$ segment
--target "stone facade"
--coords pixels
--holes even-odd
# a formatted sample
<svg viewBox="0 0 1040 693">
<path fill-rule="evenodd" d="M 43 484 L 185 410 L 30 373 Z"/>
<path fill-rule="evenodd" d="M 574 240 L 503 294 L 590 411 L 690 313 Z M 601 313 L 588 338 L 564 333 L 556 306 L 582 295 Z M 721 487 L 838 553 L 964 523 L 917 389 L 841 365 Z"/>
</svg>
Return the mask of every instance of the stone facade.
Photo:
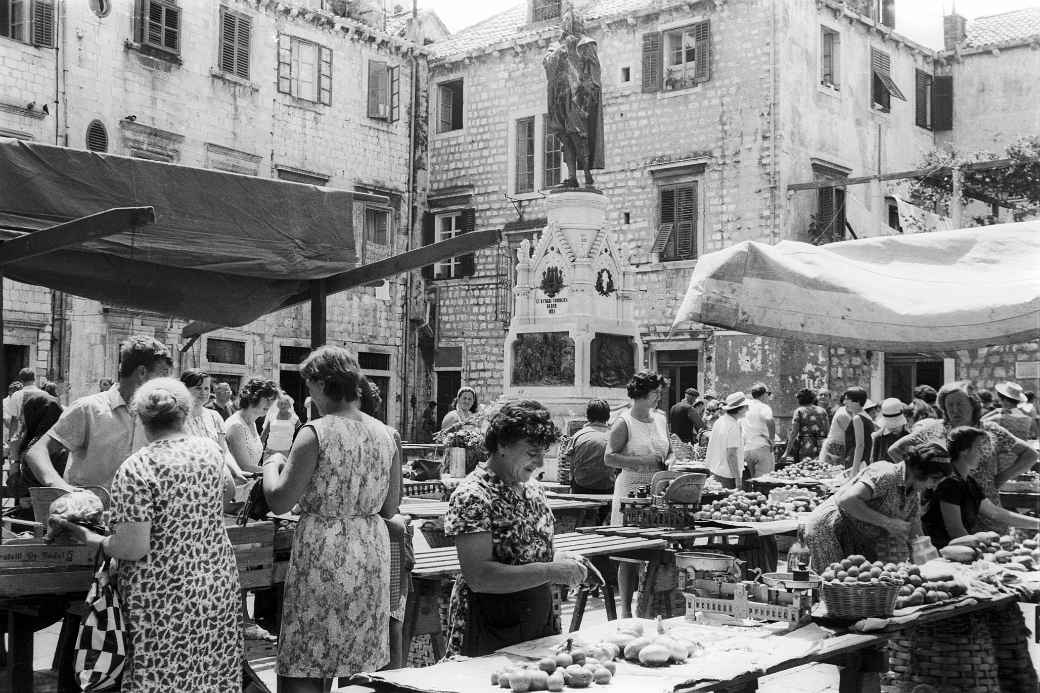
<svg viewBox="0 0 1040 693">
<path fill-rule="evenodd" d="M 358 21 L 316 10 L 319 3 L 231 0 L 220 3 L 182 2 L 178 52 L 174 56 L 140 44 L 134 32 L 135 2 L 101 3 L 111 9 L 101 17 L 85 2 L 61 3 L 56 50 L 0 39 L 0 134 L 86 149 L 88 128 L 99 124 L 107 135 L 108 153 L 166 160 L 182 164 L 383 194 L 390 222 L 387 243 L 376 245 L 365 241 L 365 205 L 357 205 L 354 233 L 360 261 L 369 262 L 409 248 L 411 160 L 412 75 L 425 71 L 425 55 L 411 44 Z M 180 367 L 201 366 L 232 377 L 291 378 L 299 353 L 294 350 L 288 367 L 281 363 L 282 347 L 309 346 L 309 314 L 306 306 L 280 311 L 242 327 L 209 334 L 190 347 L 179 335 L 185 322 L 175 317 L 141 313 L 80 298 L 61 297 L 62 309 L 54 315 L 63 342 L 56 347 L 66 358 L 50 364 L 50 291 L 5 283 L 5 342 L 31 341 L 34 363 L 49 365 L 48 377 L 67 381 L 70 398 L 95 391 L 99 377 L 115 375 L 118 341 L 130 333 L 150 333 L 177 350 Z M 400 424 L 405 415 L 405 294 L 416 278 L 406 274 L 393 277 L 381 287 L 357 289 L 328 297 L 328 341 L 371 354 L 374 375 L 383 379 L 390 423 Z M 329 97 L 315 91 L 315 100 L 279 92 L 279 37 L 289 36 L 331 50 L 332 77 Z M 235 75 L 225 69 L 220 56 L 221 14 L 225 9 L 250 22 L 248 67 Z M 396 119 L 368 116 L 369 61 L 380 61 L 396 69 L 398 97 Z M 237 341 L 245 354 L 240 363 L 218 363 L 207 358 L 210 338 Z M 33 340 L 25 330 L 33 319 L 40 323 Z M 47 102 L 51 114 L 41 117 L 39 106 Z M 32 112 L 22 107 L 34 99 L 38 105 Z M 37 317 L 23 319 L 19 310 Z"/>
</svg>

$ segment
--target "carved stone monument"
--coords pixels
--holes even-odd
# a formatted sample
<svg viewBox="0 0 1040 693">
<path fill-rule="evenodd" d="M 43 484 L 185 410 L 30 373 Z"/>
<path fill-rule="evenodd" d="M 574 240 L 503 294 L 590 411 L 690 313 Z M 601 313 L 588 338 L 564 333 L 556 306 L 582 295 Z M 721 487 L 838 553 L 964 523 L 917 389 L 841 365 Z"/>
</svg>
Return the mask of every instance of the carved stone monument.
<svg viewBox="0 0 1040 693">
<path fill-rule="evenodd" d="M 643 360 L 638 328 L 633 318 L 633 272 L 619 254 L 604 220 L 608 201 L 601 192 L 557 189 L 548 198 L 547 225 L 532 243 L 524 240 L 518 248 L 513 318 L 505 342 L 504 398 L 534 398 L 548 407 L 563 430 L 567 431 L 566 420 L 584 417 L 587 401 L 593 398 L 604 398 L 615 407 L 627 402 L 626 384 Z"/>
</svg>

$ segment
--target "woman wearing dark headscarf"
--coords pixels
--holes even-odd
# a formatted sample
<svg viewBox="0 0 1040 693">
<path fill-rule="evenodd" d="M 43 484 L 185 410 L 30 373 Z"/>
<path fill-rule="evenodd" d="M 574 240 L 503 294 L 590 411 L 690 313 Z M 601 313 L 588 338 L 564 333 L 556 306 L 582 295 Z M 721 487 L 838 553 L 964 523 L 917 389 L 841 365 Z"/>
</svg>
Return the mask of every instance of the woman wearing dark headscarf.
<svg viewBox="0 0 1040 693">
<path fill-rule="evenodd" d="M 22 409 L 22 416 L 24 423 L 22 435 L 17 448 L 20 451 L 9 474 L 7 485 L 10 493 L 16 499 L 29 497 L 29 487 L 44 486 L 33 473 L 23 454 L 47 433 L 61 415 L 63 408 L 56 398 L 43 392 L 38 392 L 25 400 Z M 58 474 L 63 474 L 67 463 L 68 452 L 63 449 L 59 452 L 51 455 L 51 461 Z M 12 516 L 30 520 L 34 517 L 31 508 L 23 508 L 16 502 L 17 509 Z"/>
</svg>

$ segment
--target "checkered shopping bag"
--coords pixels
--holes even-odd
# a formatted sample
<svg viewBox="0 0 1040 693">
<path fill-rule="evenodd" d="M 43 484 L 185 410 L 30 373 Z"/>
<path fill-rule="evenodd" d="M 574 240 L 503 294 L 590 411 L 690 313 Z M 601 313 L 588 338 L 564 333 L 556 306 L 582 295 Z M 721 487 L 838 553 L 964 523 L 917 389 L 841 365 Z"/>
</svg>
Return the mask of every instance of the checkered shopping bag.
<svg viewBox="0 0 1040 693">
<path fill-rule="evenodd" d="M 76 641 L 74 667 L 82 691 L 100 691 L 112 688 L 118 689 L 127 656 L 128 639 L 119 597 L 110 575 L 111 559 L 104 556 L 99 548 L 96 571 L 86 599 L 87 612 L 81 622 Z"/>
</svg>

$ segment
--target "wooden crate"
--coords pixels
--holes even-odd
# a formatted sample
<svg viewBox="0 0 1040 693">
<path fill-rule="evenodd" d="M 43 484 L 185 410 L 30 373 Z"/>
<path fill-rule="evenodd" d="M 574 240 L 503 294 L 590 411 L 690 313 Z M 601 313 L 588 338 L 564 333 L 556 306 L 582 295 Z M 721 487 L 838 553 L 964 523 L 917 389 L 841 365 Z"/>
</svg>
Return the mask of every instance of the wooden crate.
<svg viewBox="0 0 1040 693">
<path fill-rule="evenodd" d="M 258 522 L 240 526 L 227 527 L 227 532 L 234 549 L 239 571 L 240 585 L 241 589 L 252 589 L 274 585 L 274 565 L 275 525 L 271 522 Z"/>
<path fill-rule="evenodd" d="M 16 540 L 0 546 L 0 598 L 19 597 L 33 595 L 84 593 L 89 589 L 93 573 L 96 550 L 82 545 L 50 545 L 34 540 Z"/>
</svg>

